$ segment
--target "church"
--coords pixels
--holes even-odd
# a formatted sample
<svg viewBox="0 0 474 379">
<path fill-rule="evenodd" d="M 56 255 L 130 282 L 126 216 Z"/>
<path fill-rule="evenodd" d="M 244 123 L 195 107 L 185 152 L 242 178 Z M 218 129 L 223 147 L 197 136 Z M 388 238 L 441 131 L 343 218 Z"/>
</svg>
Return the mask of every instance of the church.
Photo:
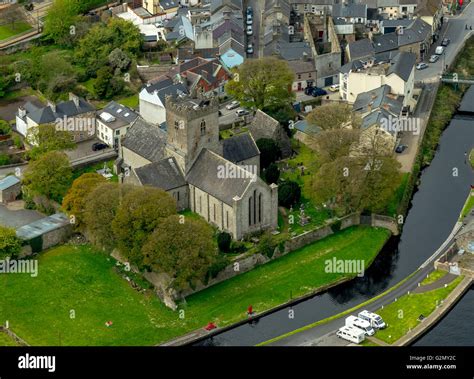
<svg viewBox="0 0 474 379">
<path fill-rule="evenodd" d="M 179 210 L 190 209 L 221 230 L 230 233 L 234 239 L 239 240 L 249 234 L 268 229 L 276 229 L 278 225 L 278 188 L 276 184 L 267 185 L 260 177 L 260 152 L 251 133 L 240 134 L 227 139 L 219 140 L 218 103 L 217 98 L 196 99 L 184 94 L 183 96 L 166 96 L 166 130 L 146 122 L 140 116 L 133 124 L 120 144 L 117 168 L 123 175 L 124 182 L 161 188 L 175 198 Z"/>
</svg>

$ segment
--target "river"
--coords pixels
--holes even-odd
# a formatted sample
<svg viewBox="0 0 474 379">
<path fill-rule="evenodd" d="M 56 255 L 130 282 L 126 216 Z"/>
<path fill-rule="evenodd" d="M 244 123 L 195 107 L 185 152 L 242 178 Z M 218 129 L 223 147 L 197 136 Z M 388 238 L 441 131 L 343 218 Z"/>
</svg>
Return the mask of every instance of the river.
<svg viewBox="0 0 474 379">
<path fill-rule="evenodd" d="M 215 345 L 252 346 L 311 323 L 339 313 L 373 297 L 394 285 L 413 272 L 428 258 L 434 253 L 450 234 L 457 220 L 474 179 L 474 174 L 470 167 L 465 155 L 474 145 L 474 118 L 456 116 L 442 134 L 437 152 L 430 166 L 424 169 L 421 174 L 419 187 L 413 197 L 411 207 L 407 215 L 402 234 L 397 238 L 392 237 L 364 276 L 344 284 L 292 306 L 295 316 L 292 320 L 288 318 L 288 309 L 284 309 L 268 315 L 250 324 L 245 324 L 199 342 L 196 345 Z M 469 312 L 464 313 L 466 328 L 470 323 L 468 316 L 474 313 L 472 300 Z M 451 341 L 442 341 L 449 345 Z M 432 333 L 436 333 L 437 326 Z M 429 338 L 431 333 L 424 338 Z"/>
</svg>

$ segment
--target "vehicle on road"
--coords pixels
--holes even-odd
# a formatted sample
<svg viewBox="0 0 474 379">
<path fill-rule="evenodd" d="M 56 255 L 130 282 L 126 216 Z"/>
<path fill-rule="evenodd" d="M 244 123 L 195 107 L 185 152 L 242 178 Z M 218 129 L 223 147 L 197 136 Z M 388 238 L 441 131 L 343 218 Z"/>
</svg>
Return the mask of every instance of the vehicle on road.
<svg viewBox="0 0 474 379">
<path fill-rule="evenodd" d="M 358 344 L 364 341 L 365 339 L 365 332 L 358 328 L 350 326 L 343 326 L 335 333 L 338 337 L 354 343 Z"/>
<path fill-rule="evenodd" d="M 307 95 L 311 96 L 312 92 L 314 87 L 310 86 L 309 86 L 305 88 L 304 93 Z"/>
<path fill-rule="evenodd" d="M 329 91 L 334 92 L 340 91 L 339 90 L 339 84 L 334 84 L 329 87 Z"/>
<path fill-rule="evenodd" d="M 451 41 L 450 40 L 449 38 L 444 38 L 441 43 L 441 46 L 445 47 L 449 45 Z"/>
<path fill-rule="evenodd" d="M 443 46 L 437 46 L 435 50 L 435 54 L 438 55 L 442 55 L 445 49 Z"/>
<path fill-rule="evenodd" d="M 358 328 L 364 331 L 364 332 L 367 336 L 371 336 L 375 334 L 375 331 L 371 325 L 369 321 L 356 317 L 352 315 L 345 319 L 345 326 L 349 326 Z"/>
<path fill-rule="evenodd" d="M 235 112 L 238 117 L 244 116 L 249 114 L 249 111 L 245 109 L 240 109 Z"/>
<path fill-rule="evenodd" d="M 252 25 L 247 25 L 246 32 L 247 35 L 250 36 L 253 34 L 253 30 Z"/>
<path fill-rule="evenodd" d="M 254 53 L 253 44 L 251 43 L 249 43 L 246 50 L 247 54 L 252 54 Z"/>
<path fill-rule="evenodd" d="M 409 146 L 401 144 L 396 147 L 395 152 L 400 154 L 404 152 L 408 147 Z"/>
<path fill-rule="evenodd" d="M 371 326 L 378 329 L 382 329 L 386 327 L 386 325 L 382 318 L 377 314 L 375 313 L 369 312 L 368 310 L 364 310 L 360 312 L 359 312 L 358 316 L 359 318 L 367 321 L 370 322 Z"/>
<path fill-rule="evenodd" d="M 246 17 L 246 24 L 248 25 L 252 25 L 253 21 L 253 17 L 252 14 L 247 14 Z"/>
<path fill-rule="evenodd" d="M 327 94 L 327 91 L 321 88 L 315 87 L 313 87 L 311 94 L 311 96 L 315 97 L 322 96 Z"/>
<path fill-rule="evenodd" d="M 249 15 L 253 15 L 253 10 L 251 6 L 248 6 L 246 9 L 246 14 Z"/>
<path fill-rule="evenodd" d="M 434 63 L 439 60 L 439 55 L 433 55 L 429 58 L 429 62 Z"/>
<path fill-rule="evenodd" d="M 421 70 L 425 69 L 429 67 L 428 64 L 427 64 L 423 62 L 422 62 L 418 64 L 417 63 L 416 68 L 417 70 Z"/>
<path fill-rule="evenodd" d="M 226 109 L 229 110 L 231 110 L 239 107 L 240 105 L 241 104 L 237 101 L 232 101 L 232 102 L 227 105 L 226 104 Z"/>
<path fill-rule="evenodd" d="M 98 142 L 97 142 L 92 145 L 92 150 L 95 151 L 99 151 L 108 148 L 108 145 L 104 143 Z"/>
</svg>

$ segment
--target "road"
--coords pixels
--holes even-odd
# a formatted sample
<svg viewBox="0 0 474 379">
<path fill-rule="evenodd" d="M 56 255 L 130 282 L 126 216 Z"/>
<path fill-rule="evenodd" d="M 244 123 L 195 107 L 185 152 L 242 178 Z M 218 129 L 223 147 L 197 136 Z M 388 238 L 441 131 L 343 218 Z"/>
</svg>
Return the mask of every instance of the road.
<svg viewBox="0 0 474 379">
<path fill-rule="evenodd" d="M 369 304 L 356 309 L 351 314 L 355 314 L 364 309 L 374 312 L 383 306 L 393 303 L 395 299 L 399 298 L 418 287 L 418 285 L 434 268 L 432 263 L 446 252 L 454 241 L 454 236 L 461 226 L 461 223 L 457 223 L 448 239 L 443 244 L 438 251 L 422 264 L 418 270 L 408 279 L 395 289 Z M 329 322 L 301 332 L 292 335 L 270 344 L 272 346 L 312 346 L 331 345 L 335 342 L 338 344 L 342 343 L 335 337 L 336 330 L 344 325 L 344 321 L 346 314 Z"/>
<path fill-rule="evenodd" d="M 247 58 L 258 58 L 263 56 L 263 42 L 262 44 L 263 37 L 262 14 L 264 8 L 265 0 L 245 0 L 243 3 L 243 10 L 244 24 L 246 29 L 246 10 L 248 6 L 252 7 L 253 11 L 253 36 L 246 36 L 246 42 L 253 44 L 254 54 L 247 54 Z"/>
</svg>

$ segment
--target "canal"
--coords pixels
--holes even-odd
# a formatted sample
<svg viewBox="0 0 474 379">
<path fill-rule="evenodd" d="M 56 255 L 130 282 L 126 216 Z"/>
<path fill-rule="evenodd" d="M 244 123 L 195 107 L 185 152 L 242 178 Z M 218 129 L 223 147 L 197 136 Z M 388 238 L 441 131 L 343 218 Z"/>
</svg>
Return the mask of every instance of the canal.
<svg viewBox="0 0 474 379">
<path fill-rule="evenodd" d="M 231 345 L 236 346 L 252 346 L 314 322 L 332 316 L 363 302 L 388 289 L 416 270 L 422 263 L 434 253 L 450 234 L 457 220 L 474 179 L 474 175 L 466 159 L 465 152 L 469 152 L 474 145 L 474 116 L 455 116 L 442 135 L 438 149 L 431 165 L 423 170 L 420 177 L 420 184 L 413 196 L 411 206 L 406 218 L 402 234 L 397 238 L 392 237 L 363 277 L 355 279 L 292 306 L 294 313 L 293 320 L 288 317 L 289 309 L 283 309 L 263 317 L 256 321 L 242 325 L 196 343 L 196 345 L 215 346 Z M 465 315 L 472 314 L 474 310 L 471 305 L 470 312 Z"/>
</svg>

